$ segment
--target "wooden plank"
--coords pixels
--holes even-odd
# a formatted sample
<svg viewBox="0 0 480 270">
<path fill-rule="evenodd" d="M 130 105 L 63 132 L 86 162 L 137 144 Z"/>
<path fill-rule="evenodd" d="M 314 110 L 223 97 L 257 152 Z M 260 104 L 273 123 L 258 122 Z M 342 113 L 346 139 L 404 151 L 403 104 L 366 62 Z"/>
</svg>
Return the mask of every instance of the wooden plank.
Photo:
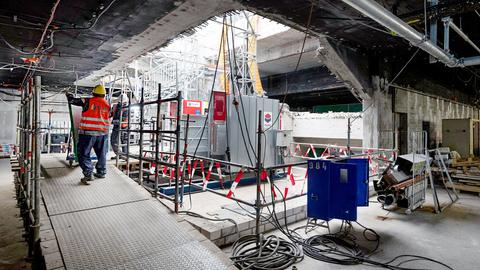
<svg viewBox="0 0 480 270">
<path fill-rule="evenodd" d="M 480 186 L 480 181 L 476 180 L 470 180 L 460 179 L 459 182 L 468 184 L 469 185 Z"/>
<path fill-rule="evenodd" d="M 480 186 L 475 186 L 463 184 L 458 183 L 454 183 L 453 186 L 456 190 L 472 192 L 477 193 L 480 195 Z M 447 183 L 447 187 L 452 188 L 452 185 L 449 183 Z"/>
<path fill-rule="evenodd" d="M 469 175 L 459 174 L 454 174 L 450 176 L 452 177 L 452 178 L 465 180 L 478 181 L 480 182 L 480 176 Z"/>
</svg>

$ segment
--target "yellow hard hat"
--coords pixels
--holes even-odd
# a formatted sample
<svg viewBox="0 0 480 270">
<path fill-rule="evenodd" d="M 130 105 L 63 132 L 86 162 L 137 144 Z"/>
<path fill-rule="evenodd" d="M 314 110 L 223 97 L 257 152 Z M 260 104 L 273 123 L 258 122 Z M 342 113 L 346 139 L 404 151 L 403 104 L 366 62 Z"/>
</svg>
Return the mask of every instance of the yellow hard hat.
<svg viewBox="0 0 480 270">
<path fill-rule="evenodd" d="M 106 95 L 106 90 L 104 86 L 102 85 L 99 85 L 95 86 L 92 92 L 93 94 Z"/>
</svg>

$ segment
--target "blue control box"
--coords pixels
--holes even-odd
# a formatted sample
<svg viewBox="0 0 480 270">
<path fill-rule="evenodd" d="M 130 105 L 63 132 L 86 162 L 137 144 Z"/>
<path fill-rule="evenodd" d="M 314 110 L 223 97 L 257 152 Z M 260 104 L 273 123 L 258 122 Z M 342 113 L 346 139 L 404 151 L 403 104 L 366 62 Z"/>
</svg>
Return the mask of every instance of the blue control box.
<svg viewBox="0 0 480 270">
<path fill-rule="evenodd" d="M 338 219 L 354 221 L 357 219 L 357 207 L 362 206 L 368 206 L 369 190 L 368 184 L 369 174 L 368 159 L 352 159 L 341 160 L 343 161 L 322 160 L 314 159 L 308 161 L 308 185 L 307 216 L 310 218 L 322 219 L 328 221 L 335 218 Z"/>
</svg>

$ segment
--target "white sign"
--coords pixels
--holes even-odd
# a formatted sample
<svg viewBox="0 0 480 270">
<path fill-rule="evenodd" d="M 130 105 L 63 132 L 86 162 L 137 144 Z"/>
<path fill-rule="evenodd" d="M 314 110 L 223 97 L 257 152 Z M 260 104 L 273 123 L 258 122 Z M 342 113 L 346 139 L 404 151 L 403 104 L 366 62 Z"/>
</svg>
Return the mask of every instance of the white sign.
<svg viewBox="0 0 480 270">
<path fill-rule="evenodd" d="M 264 112 L 264 129 L 270 128 L 272 126 L 273 122 L 273 116 L 272 112 Z"/>
</svg>

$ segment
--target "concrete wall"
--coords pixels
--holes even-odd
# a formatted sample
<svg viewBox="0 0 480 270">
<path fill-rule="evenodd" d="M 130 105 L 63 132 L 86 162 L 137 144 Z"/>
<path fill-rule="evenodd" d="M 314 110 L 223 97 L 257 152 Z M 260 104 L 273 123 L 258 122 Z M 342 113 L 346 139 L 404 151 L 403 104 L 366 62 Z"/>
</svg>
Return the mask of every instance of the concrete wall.
<svg viewBox="0 0 480 270">
<path fill-rule="evenodd" d="M 410 90 L 396 87 L 395 92 L 395 106 L 394 111 L 397 113 L 407 113 L 408 131 L 410 133 L 416 131 L 422 131 L 422 122 L 426 121 L 430 123 L 429 137 L 432 142 L 442 143 L 442 119 L 457 119 L 468 118 L 479 119 L 478 110 L 472 106 L 430 95 L 428 95 Z"/>
<path fill-rule="evenodd" d="M 294 141 L 299 142 L 317 143 L 328 144 L 346 145 L 348 130 L 348 117 L 354 118 L 358 116 L 358 120 L 352 121 L 351 134 L 351 142 L 352 146 L 362 146 L 363 132 L 363 122 L 359 113 L 326 113 L 322 114 L 306 113 L 293 113 L 293 133 Z"/>
</svg>

